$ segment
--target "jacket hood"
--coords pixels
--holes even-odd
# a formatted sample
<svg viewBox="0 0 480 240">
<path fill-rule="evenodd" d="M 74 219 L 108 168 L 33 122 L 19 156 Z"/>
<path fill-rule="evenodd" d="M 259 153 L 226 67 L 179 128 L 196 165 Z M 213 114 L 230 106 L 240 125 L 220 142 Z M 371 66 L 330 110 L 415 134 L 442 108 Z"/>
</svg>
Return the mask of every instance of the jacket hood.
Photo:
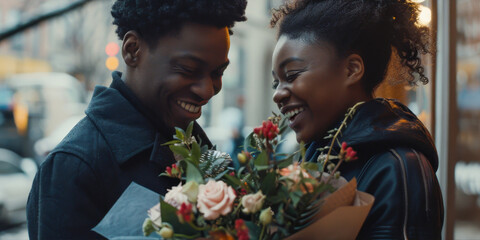
<svg viewBox="0 0 480 240">
<path fill-rule="evenodd" d="M 403 104 L 395 100 L 378 98 L 380 99 L 374 99 L 363 104 L 357 110 L 352 119 L 347 122 L 347 128 L 342 131 L 342 137 L 339 138 L 340 142 L 345 142 L 357 151 L 359 157 L 369 158 L 373 154 L 396 147 L 405 147 L 412 148 L 424 154 L 430 162 L 435 172 L 438 167 L 438 156 L 433 139 L 427 129 L 417 117 Z M 323 145 L 313 144 L 317 147 Z M 308 153 L 313 151 L 307 151 L 307 160 L 308 158 Z"/>
<path fill-rule="evenodd" d="M 404 105 L 398 101 L 387 99 L 374 99 L 363 104 L 359 108 L 343 133 L 343 137 L 341 140 L 346 142 L 360 153 L 362 149 L 367 150 L 371 149 L 374 151 L 377 149 L 396 147 L 400 146 L 412 148 L 424 154 L 430 162 L 435 172 L 438 167 L 438 156 L 433 139 L 427 129 L 417 117 Z"/>
</svg>

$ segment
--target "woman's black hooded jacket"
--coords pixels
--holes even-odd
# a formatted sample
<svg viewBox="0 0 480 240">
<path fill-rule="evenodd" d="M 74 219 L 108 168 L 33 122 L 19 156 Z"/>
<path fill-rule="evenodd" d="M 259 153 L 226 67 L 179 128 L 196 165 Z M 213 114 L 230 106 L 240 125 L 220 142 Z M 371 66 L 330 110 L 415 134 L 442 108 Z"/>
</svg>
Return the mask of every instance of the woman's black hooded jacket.
<svg viewBox="0 0 480 240">
<path fill-rule="evenodd" d="M 443 222 L 443 204 L 441 191 L 435 173 L 438 167 L 438 158 L 432 137 L 421 122 L 407 107 L 396 101 L 385 99 L 375 99 L 361 105 L 353 117 L 348 123 L 339 140 L 346 143 L 358 152 L 358 160 L 343 163 L 340 168 L 341 175 L 349 180 L 355 177 L 358 183 L 358 190 L 370 193 L 375 197 L 375 202 L 357 238 L 365 239 L 440 239 Z M 313 142 L 308 146 L 306 158 L 315 162 L 319 154 L 318 148 L 323 147 L 329 144 L 329 139 L 322 142 Z M 339 152 L 339 146 L 333 150 Z"/>
</svg>

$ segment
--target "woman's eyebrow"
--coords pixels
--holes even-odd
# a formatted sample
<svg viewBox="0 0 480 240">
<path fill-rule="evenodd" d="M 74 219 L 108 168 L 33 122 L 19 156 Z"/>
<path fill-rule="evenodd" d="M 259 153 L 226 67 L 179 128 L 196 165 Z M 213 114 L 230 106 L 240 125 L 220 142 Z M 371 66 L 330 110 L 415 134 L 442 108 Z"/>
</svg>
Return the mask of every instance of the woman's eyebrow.
<svg viewBox="0 0 480 240">
<path fill-rule="evenodd" d="M 282 69 L 283 68 L 288 64 L 295 61 L 302 62 L 304 62 L 304 60 L 300 58 L 296 57 L 290 57 L 286 59 L 281 62 L 279 66 L 279 69 Z"/>
</svg>

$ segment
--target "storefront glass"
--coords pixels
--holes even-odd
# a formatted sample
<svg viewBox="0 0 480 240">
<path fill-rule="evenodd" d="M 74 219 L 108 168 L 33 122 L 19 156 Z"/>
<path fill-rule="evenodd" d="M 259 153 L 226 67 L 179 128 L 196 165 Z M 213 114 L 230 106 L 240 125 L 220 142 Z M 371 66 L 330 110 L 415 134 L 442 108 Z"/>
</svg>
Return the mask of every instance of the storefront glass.
<svg viewBox="0 0 480 240">
<path fill-rule="evenodd" d="M 476 234 L 475 239 L 478 239 L 478 234 L 480 231 L 480 178 L 480 1 L 476 0 L 457 0 L 457 72 L 456 76 L 458 117 L 457 127 L 458 133 L 455 139 L 451 139 L 456 142 L 456 156 L 455 175 L 456 193 L 455 206 L 456 210 L 455 229 L 455 239 L 472 239 Z"/>
</svg>

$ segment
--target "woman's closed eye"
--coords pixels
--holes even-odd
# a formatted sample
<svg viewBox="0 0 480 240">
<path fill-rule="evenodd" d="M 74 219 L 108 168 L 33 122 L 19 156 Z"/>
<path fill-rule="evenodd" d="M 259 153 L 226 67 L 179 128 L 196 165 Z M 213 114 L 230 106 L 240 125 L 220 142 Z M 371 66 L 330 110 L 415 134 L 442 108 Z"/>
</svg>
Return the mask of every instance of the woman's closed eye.
<svg viewBox="0 0 480 240">
<path fill-rule="evenodd" d="M 291 71 L 286 72 L 285 77 L 287 82 L 291 83 L 292 82 L 305 70 L 293 70 Z"/>
<path fill-rule="evenodd" d="M 294 81 L 301 73 L 305 71 L 304 69 L 300 70 L 291 70 L 286 72 L 285 75 L 285 81 L 288 83 L 290 83 Z M 274 79 L 272 83 L 272 87 L 274 90 L 279 86 L 280 82 L 280 80 L 276 79 Z"/>
</svg>

